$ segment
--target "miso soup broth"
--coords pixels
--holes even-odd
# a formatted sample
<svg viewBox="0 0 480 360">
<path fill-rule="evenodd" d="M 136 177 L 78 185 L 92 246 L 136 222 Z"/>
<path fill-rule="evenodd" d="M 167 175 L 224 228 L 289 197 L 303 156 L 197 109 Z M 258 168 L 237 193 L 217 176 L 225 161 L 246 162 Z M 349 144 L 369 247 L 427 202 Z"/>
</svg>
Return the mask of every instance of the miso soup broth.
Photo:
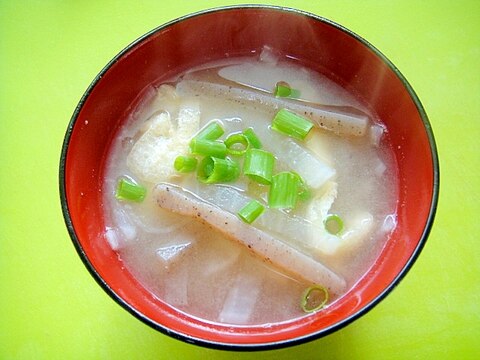
<svg viewBox="0 0 480 360">
<path fill-rule="evenodd" d="M 299 66 L 268 51 L 257 58 L 244 58 L 209 64 L 190 71 L 169 82 L 153 86 L 146 91 L 123 127 L 119 130 L 107 160 L 104 189 L 106 240 L 138 281 L 155 296 L 176 309 L 207 321 L 236 325 L 266 325 L 305 316 L 302 300 L 307 289 L 317 284 L 328 292 L 327 307 L 351 289 L 372 265 L 396 224 L 395 212 L 397 197 L 396 166 L 388 141 L 388 134 L 380 120 L 354 95 L 327 77 Z M 284 173 L 299 175 L 294 207 L 276 208 L 269 205 L 269 193 L 274 185 L 265 184 L 245 175 L 245 155 L 226 154 L 240 172 L 234 181 L 207 183 L 198 180 L 198 173 L 205 155 L 192 153 L 190 141 L 213 122 L 224 131 L 208 141 L 222 143 L 231 134 L 241 134 L 249 128 L 261 142 L 261 149 L 274 156 L 273 175 Z M 314 124 L 303 140 L 272 129 L 272 122 L 278 112 L 286 108 Z M 117 187 L 122 178 L 147 190 L 144 199 L 118 199 Z M 239 218 L 238 213 L 252 199 L 263 205 L 264 211 L 249 224 Z M 196 169 L 182 174 L 174 168 L 175 159 L 182 155 L 197 159 Z M 274 90 L 279 82 L 288 89 L 287 96 L 275 96 Z M 238 143 L 232 148 L 241 151 L 254 145 Z"/>
</svg>

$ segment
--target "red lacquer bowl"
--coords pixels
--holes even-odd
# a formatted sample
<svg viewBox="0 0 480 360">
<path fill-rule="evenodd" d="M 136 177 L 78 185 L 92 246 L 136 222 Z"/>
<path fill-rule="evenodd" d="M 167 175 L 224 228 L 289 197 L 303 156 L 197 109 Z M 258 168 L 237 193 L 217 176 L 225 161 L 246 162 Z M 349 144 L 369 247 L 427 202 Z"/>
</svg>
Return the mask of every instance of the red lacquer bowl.
<svg viewBox="0 0 480 360">
<path fill-rule="evenodd" d="M 427 239 L 437 206 L 439 186 L 439 167 L 433 134 L 423 107 L 411 87 L 393 64 L 369 43 L 345 28 L 320 17 L 291 9 L 261 6 L 242 6 L 217 9 L 186 16 L 159 27 L 132 43 L 109 63 L 94 80 L 77 106 L 67 130 L 62 150 L 60 166 L 60 194 L 65 221 L 76 249 L 91 274 L 110 296 L 132 314 L 154 328 L 173 337 L 204 346 L 239 350 L 275 348 L 301 343 L 324 336 L 343 327 L 367 312 L 389 293 L 405 275 L 418 256 Z M 127 270 L 105 240 L 105 230 L 102 203 L 102 187 L 105 159 L 114 135 L 142 91 L 151 84 L 160 82 L 199 64 L 228 57 L 259 54 L 264 45 L 270 45 L 312 69 L 335 77 L 362 97 L 386 124 L 398 166 L 399 181 L 398 224 L 374 265 L 349 293 L 323 311 L 297 320 L 266 327 L 234 327 L 208 323 L 176 311 L 150 294 Z"/>
</svg>

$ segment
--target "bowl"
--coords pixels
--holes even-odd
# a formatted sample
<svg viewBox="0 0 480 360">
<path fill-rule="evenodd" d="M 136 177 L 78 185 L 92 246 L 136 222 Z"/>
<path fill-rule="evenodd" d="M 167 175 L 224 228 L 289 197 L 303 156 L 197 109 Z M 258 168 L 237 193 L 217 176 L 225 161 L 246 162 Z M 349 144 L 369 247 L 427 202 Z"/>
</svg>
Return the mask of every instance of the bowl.
<svg viewBox="0 0 480 360">
<path fill-rule="evenodd" d="M 66 225 L 77 252 L 92 276 L 113 299 L 133 315 L 150 326 L 164 333 L 187 342 L 209 347 L 236 350 L 256 350 L 284 347 L 317 339 L 344 327 L 370 310 L 391 292 L 412 266 L 426 242 L 436 211 L 439 187 L 439 169 L 435 141 L 427 116 L 413 89 L 395 66 L 371 44 L 349 30 L 324 18 L 297 10 L 270 6 L 240 6 L 214 9 L 185 16 L 154 29 L 129 45 L 103 68 L 86 91 L 74 112 L 66 132 L 60 160 L 60 198 Z M 102 186 L 106 156 L 115 133 L 126 119 L 130 107 L 145 88 L 203 63 L 230 57 L 258 54 L 266 44 L 281 51 L 312 70 L 327 74 L 334 74 L 339 81 L 354 90 L 383 120 L 389 133 L 398 168 L 399 180 L 396 228 L 368 273 L 345 295 L 324 310 L 296 320 L 265 326 L 228 326 L 210 323 L 177 311 L 151 295 L 124 266 L 105 240 L 105 221 L 102 205 Z"/>
</svg>

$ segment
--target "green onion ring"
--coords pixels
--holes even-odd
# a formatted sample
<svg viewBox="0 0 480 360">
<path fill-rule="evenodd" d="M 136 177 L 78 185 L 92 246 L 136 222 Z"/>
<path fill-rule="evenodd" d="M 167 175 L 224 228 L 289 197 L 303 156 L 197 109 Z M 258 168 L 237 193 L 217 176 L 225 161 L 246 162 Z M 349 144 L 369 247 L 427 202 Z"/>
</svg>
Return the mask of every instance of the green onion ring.
<svg viewBox="0 0 480 360">
<path fill-rule="evenodd" d="M 228 136 L 227 137 L 224 142 L 226 146 L 227 150 L 228 153 L 232 155 L 237 156 L 244 155 L 246 151 L 250 148 L 250 143 L 248 137 L 241 133 L 233 133 Z M 240 149 L 235 149 L 234 146 L 239 144 L 244 148 Z"/>
<path fill-rule="evenodd" d="M 329 214 L 324 220 L 324 226 L 327 231 L 331 234 L 333 235 L 337 235 L 342 232 L 344 226 L 343 221 L 337 214 Z"/>
<path fill-rule="evenodd" d="M 329 299 L 329 295 L 328 290 L 324 287 L 320 285 L 312 285 L 304 291 L 301 301 L 301 306 L 304 312 L 310 313 L 319 310 L 324 307 L 327 303 Z M 311 299 L 311 296 L 315 294 L 315 292 L 323 292 L 323 300 L 318 304 L 312 307 L 309 303 Z"/>
</svg>

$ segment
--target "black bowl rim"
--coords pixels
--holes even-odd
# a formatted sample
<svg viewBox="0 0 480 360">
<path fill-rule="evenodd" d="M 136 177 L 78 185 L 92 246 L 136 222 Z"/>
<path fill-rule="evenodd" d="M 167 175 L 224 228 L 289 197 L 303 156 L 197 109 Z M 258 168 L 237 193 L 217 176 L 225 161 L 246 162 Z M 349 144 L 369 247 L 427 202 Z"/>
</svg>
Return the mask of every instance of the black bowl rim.
<svg viewBox="0 0 480 360">
<path fill-rule="evenodd" d="M 215 349 L 237 351 L 256 351 L 283 348 L 301 344 L 321 338 L 341 329 L 367 313 L 388 295 L 399 283 L 403 279 L 415 262 L 423 249 L 432 228 L 438 204 L 440 183 L 440 172 L 437 148 L 432 128 L 427 115 L 418 97 L 412 87 L 394 64 L 374 46 L 357 34 L 341 25 L 318 15 L 294 8 L 271 5 L 232 5 L 212 8 L 192 13 L 175 19 L 157 27 L 141 36 L 128 45 L 113 58 L 99 73 L 93 80 L 81 98 L 73 113 L 66 131 L 61 152 L 59 171 L 59 188 L 62 211 L 65 223 L 74 246 L 85 266 L 96 281 L 112 299 L 134 316 L 151 327 L 165 334 L 188 343 Z M 339 322 L 322 330 L 299 337 L 285 340 L 266 343 L 252 343 L 244 344 L 210 341 L 174 331 L 148 318 L 124 300 L 104 281 L 90 262 L 76 234 L 69 211 L 66 195 L 65 172 L 65 166 L 68 148 L 73 129 L 81 109 L 92 91 L 104 74 L 126 53 L 134 47 L 156 33 L 177 23 L 191 18 L 211 13 L 235 10 L 250 9 L 276 11 L 291 13 L 303 16 L 322 22 L 335 28 L 354 38 L 368 48 L 386 64 L 396 75 L 408 91 L 422 119 L 429 141 L 433 165 L 433 190 L 429 214 L 422 234 L 418 244 L 405 265 L 388 286 L 376 297 L 360 310 Z"/>
</svg>

